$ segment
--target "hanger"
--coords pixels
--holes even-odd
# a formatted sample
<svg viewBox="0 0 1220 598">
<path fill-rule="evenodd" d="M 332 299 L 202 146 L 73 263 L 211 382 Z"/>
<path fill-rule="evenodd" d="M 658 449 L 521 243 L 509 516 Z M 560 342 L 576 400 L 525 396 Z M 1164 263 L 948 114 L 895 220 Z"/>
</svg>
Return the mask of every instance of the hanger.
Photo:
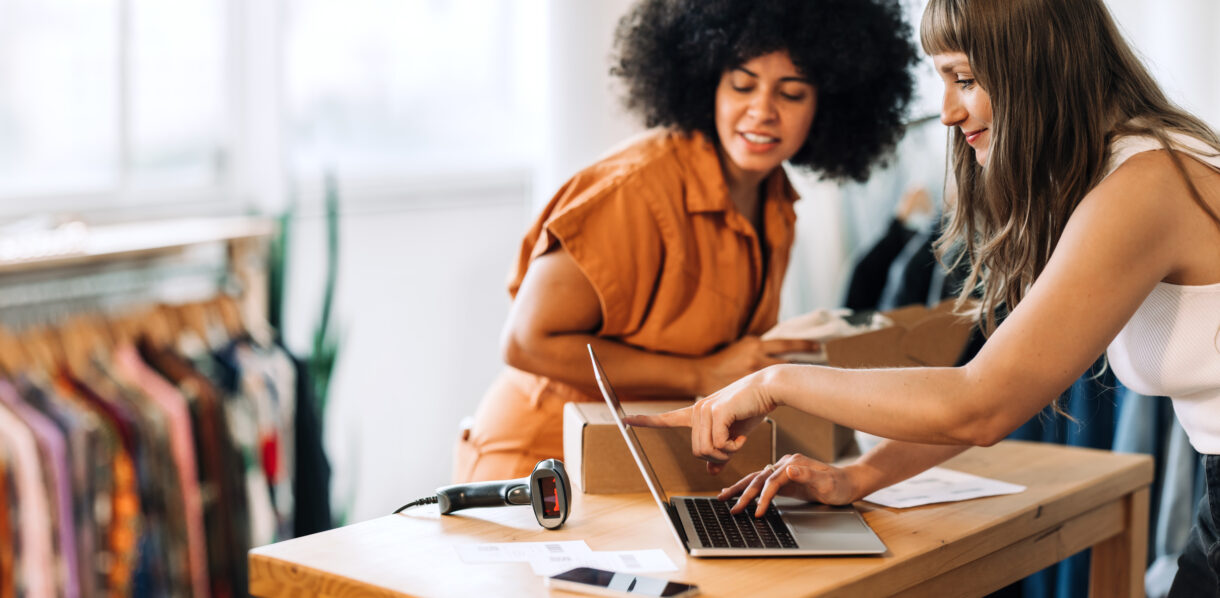
<svg viewBox="0 0 1220 598">
<path fill-rule="evenodd" d="M 134 344 L 138 338 L 139 334 L 138 320 L 134 318 L 130 313 L 118 316 L 103 319 L 102 323 L 111 341 L 113 347 L 117 347 L 129 344 Z"/>
<path fill-rule="evenodd" d="M 181 332 L 185 333 L 189 332 L 210 349 L 215 349 L 213 335 L 210 334 L 206 303 L 198 302 L 177 306 L 177 315 L 183 328 Z"/>
<path fill-rule="evenodd" d="M 95 336 L 85 316 L 77 315 L 68 318 L 49 334 L 57 338 L 63 357 L 63 362 L 74 375 L 81 377 L 93 369 L 92 364 L 92 356 L 96 342 Z"/>
<path fill-rule="evenodd" d="M 246 311 L 242 309 L 235 297 L 221 293 L 216 299 L 222 320 L 232 339 L 249 338 L 258 346 L 269 347 L 274 343 L 270 325 L 264 320 L 256 321 L 247 315 Z"/>
<path fill-rule="evenodd" d="M 154 347 L 163 348 L 172 344 L 173 340 L 172 324 L 168 320 L 166 314 L 157 307 L 153 306 L 144 308 L 133 312 L 122 321 L 121 325 L 134 340 L 142 339 Z"/>
<path fill-rule="evenodd" d="M 0 327 L 0 369 L 10 377 L 18 373 L 25 372 L 30 368 L 29 358 L 26 354 L 16 336 L 6 328 Z"/>
<path fill-rule="evenodd" d="M 247 329 L 242 317 L 240 308 L 232 296 L 222 293 L 214 298 L 212 303 L 214 310 L 230 339 L 238 339 L 247 336 Z"/>
<path fill-rule="evenodd" d="M 29 357 L 29 362 L 34 370 L 50 375 L 55 374 L 63 362 L 63 353 L 62 348 L 52 332 L 46 327 L 28 329 L 19 336 L 19 342 Z"/>
</svg>

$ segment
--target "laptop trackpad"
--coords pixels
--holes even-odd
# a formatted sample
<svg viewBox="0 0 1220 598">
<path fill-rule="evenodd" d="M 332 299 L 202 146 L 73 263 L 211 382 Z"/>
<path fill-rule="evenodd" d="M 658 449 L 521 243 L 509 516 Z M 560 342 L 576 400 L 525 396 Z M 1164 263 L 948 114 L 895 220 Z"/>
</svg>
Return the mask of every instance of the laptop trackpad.
<svg viewBox="0 0 1220 598">
<path fill-rule="evenodd" d="M 790 511 L 784 510 L 784 517 L 796 530 L 816 532 L 821 534 L 832 533 L 851 533 L 858 532 L 861 526 L 858 516 L 853 512 L 812 512 Z"/>
<path fill-rule="evenodd" d="M 877 550 L 884 551 L 884 546 L 854 508 L 830 507 L 823 505 L 809 505 L 797 507 L 786 507 L 781 509 L 784 518 L 790 525 L 799 546 L 804 549 L 824 549 L 830 551 L 868 551 Z"/>
</svg>

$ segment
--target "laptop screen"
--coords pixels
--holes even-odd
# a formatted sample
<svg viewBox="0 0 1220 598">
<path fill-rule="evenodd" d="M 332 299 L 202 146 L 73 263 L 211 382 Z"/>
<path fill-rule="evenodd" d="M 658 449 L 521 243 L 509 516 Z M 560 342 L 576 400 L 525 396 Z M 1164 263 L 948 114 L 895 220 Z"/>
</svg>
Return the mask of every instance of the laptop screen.
<svg viewBox="0 0 1220 598">
<path fill-rule="evenodd" d="M 627 442 L 629 448 L 640 469 L 651 492 L 663 510 L 667 510 L 669 499 L 645 454 L 639 441 L 632 427 L 624 423 L 623 419 L 626 415 L 591 345 L 587 345 L 592 362 L 597 383 L 614 419 Z"/>
</svg>

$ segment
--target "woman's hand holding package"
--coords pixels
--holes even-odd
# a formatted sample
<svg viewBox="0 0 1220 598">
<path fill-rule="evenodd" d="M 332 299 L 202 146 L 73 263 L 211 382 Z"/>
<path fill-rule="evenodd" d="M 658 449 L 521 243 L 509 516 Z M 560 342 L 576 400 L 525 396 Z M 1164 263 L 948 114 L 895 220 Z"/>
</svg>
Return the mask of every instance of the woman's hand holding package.
<svg viewBox="0 0 1220 598">
<path fill-rule="evenodd" d="M 724 500 L 741 495 L 729 511 L 736 513 L 743 511 L 752 499 L 757 498 L 757 509 L 754 515 L 760 517 L 777 495 L 793 497 L 803 500 L 834 505 L 850 504 L 855 497 L 856 485 L 846 469 L 835 467 L 799 454 L 789 454 L 761 470 L 747 475 L 733 485 L 721 491 L 718 498 Z"/>
<path fill-rule="evenodd" d="M 820 347 L 818 341 L 799 339 L 765 339 L 755 336 L 746 336 L 701 360 L 698 394 L 707 395 L 724 388 L 738 379 L 772 365 L 787 363 L 780 355 L 791 353 L 810 353 L 818 351 Z"/>
</svg>

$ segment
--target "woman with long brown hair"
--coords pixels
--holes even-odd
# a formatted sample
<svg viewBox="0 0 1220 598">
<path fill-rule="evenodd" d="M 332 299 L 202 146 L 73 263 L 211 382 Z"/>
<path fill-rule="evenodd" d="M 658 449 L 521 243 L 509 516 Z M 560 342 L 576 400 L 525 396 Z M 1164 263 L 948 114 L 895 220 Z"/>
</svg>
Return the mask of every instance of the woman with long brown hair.
<svg viewBox="0 0 1220 598">
<path fill-rule="evenodd" d="M 757 495 L 759 514 L 777 493 L 835 504 L 849 503 L 943 461 L 970 446 L 995 444 L 1055 399 L 1104 352 L 1122 383 L 1143 394 L 1168 396 L 1194 447 L 1203 454 L 1208 487 L 1170 596 L 1220 596 L 1217 521 L 1220 517 L 1220 139 L 1201 121 L 1171 104 L 1121 35 L 1101 0 L 930 0 L 921 25 L 922 42 L 945 86 L 941 120 L 950 130 L 957 201 L 940 248 L 962 246 L 971 271 L 963 296 L 981 296 L 974 313 L 990 336 L 975 358 L 962 367 L 861 370 L 778 364 L 745 377 L 687 409 L 632 421 L 641 425 L 690 425 L 693 451 L 717 471 L 766 412 L 785 404 L 888 439 L 853 464 L 838 469 L 795 454 L 743 479 L 722 494 L 722 499 L 741 494 L 735 510 Z"/>
</svg>

